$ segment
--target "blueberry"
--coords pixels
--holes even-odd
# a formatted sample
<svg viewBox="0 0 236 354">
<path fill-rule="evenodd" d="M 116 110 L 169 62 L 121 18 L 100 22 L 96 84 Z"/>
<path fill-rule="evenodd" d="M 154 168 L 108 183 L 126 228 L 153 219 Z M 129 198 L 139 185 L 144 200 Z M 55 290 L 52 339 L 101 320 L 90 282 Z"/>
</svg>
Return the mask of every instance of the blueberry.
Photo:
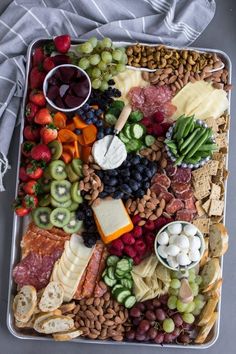
<svg viewBox="0 0 236 354">
<path fill-rule="evenodd" d="M 108 81 L 108 85 L 112 86 L 115 85 L 115 81 L 112 79 L 111 79 Z"/>
<path fill-rule="evenodd" d="M 100 132 L 98 132 L 97 135 L 97 139 L 99 140 L 103 138 L 104 138 L 104 133 Z"/>
<path fill-rule="evenodd" d="M 92 118 L 86 118 L 85 121 L 88 125 L 92 124 L 93 123 Z"/>
<path fill-rule="evenodd" d="M 87 110 L 91 109 L 90 108 L 90 105 L 87 103 L 85 103 L 82 107 L 82 109 Z"/>
<path fill-rule="evenodd" d="M 76 136 L 77 135 L 79 135 L 83 132 L 79 129 L 75 129 Z"/>
<path fill-rule="evenodd" d="M 97 121 L 97 117 L 95 115 L 92 119 L 93 124 L 95 124 Z"/>
<path fill-rule="evenodd" d="M 115 199 L 122 199 L 124 197 L 124 193 L 121 191 L 118 190 L 114 192 L 113 197 Z"/>
<path fill-rule="evenodd" d="M 97 170 L 96 173 L 97 176 L 102 179 L 103 177 L 103 171 L 101 170 Z"/>
<path fill-rule="evenodd" d="M 136 156 L 132 158 L 131 163 L 134 165 L 136 165 L 140 163 L 140 156 L 136 155 Z"/>
<path fill-rule="evenodd" d="M 89 207 L 86 211 L 86 215 L 87 217 L 91 217 L 93 214 L 91 209 Z"/>
<path fill-rule="evenodd" d="M 109 182 L 106 184 L 109 186 L 115 186 L 119 183 L 118 182 L 117 178 L 113 177 L 111 178 L 110 178 Z"/>
<path fill-rule="evenodd" d="M 108 127 L 106 128 L 105 129 L 105 134 L 108 135 L 113 134 L 114 130 L 113 127 Z"/>
<path fill-rule="evenodd" d="M 118 175 L 118 171 L 114 169 L 115 170 L 106 170 L 107 175 L 112 176 L 117 176 Z"/>
<path fill-rule="evenodd" d="M 108 196 L 108 193 L 104 191 L 102 191 L 99 195 L 100 198 L 104 198 Z"/>
<path fill-rule="evenodd" d="M 96 110 L 95 114 L 97 114 L 95 115 L 99 117 L 103 112 L 103 110 L 99 109 L 97 110 Z"/>
<path fill-rule="evenodd" d="M 148 178 L 152 178 L 153 174 L 153 173 L 150 169 L 146 168 L 148 169 L 145 169 L 144 174 L 145 172 Z"/>
<path fill-rule="evenodd" d="M 78 220 L 84 220 L 85 218 L 85 213 L 84 212 L 79 210 L 79 212 L 78 210 L 76 215 Z"/>
<path fill-rule="evenodd" d="M 97 120 L 95 124 L 98 128 L 103 126 L 103 124 L 104 124 L 102 120 L 98 119 L 100 120 Z"/>
<path fill-rule="evenodd" d="M 121 190 L 125 193 L 131 194 L 132 192 L 132 191 L 129 185 L 127 184 L 122 184 L 120 187 Z"/>
<path fill-rule="evenodd" d="M 139 188 L 139 184 L 134 180 L 130 179 L 129 181 L 129 185 L 132 190 L 133 191 L 137 191 Z"/>
<path fill-rule="evenodd" d="M 138 165 L 137 167 L 136 165 L 136 170 L 140 173 L 142 174 L 145 167 L 142 165 Z"/>
<path fill-rule="evenodd" d="M 139 196 L 142 197 L 145 195 L 145 190 L 141 189 L 137 192 L 139 192 Z"/>
<path fill-rule="evenodd" d="M 88 111 L 86 114 L 86 117 L 89 118 L 93 118 L 94 117 L 94 113 L 92 111 Z"/>
<path fill-rule="evenodd" d="M 120 175 L 124 177 L 129 177 L 130 176 L 130 172 L 129 169 L 124 169 L 120 171 Z"/>
<path fill-rule="evenodd" d="M 82 108 L 80 108 L 79 110 L 78 108 L 77 114 L 81 116 L 84 112 Z"/>
<path fill-rule="evenodd" d="M 150 186 L 150 182 L 147 181 L 142 184 L 142 185 L 145 190 L 149 188 Z"/>
<path fill-rule="evenodd" d="M 142 176 L 139 172 L 133 171 L 132 174 L 133 178 L 137 181 L 142 181 Z"/>
<path fill-rule="evenodd" d="M 110 193 L 114 193 L 116 191 L 116 187 L 107 185 L 104 186 L 104 191 L 110 194 Z"/>
<path fill-rule="evenodd" d="M 146 158 L 141 158 L 140 163 L 144 165 L 145 166 L 147 166 L 149 162 Z"/>
<path fill-rule="evenodd" d="M 110 176 L 107 174 L 104 175 L 102 180 L 104 184 L 109 183 L 110 179 Z"/>
</svg>

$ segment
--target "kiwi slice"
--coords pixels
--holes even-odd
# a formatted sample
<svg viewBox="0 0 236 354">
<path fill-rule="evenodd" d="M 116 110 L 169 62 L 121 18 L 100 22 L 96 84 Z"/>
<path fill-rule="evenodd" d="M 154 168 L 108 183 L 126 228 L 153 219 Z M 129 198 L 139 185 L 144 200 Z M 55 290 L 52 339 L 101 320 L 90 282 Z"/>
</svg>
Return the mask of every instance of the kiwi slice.
<svg viewBox="0 0 236 354">
<path fill-rule="evenodd" d="M 82 203 L 83 201 L 83 199 L 81 195 L 80 196 L 79 182 L 75 182 L 72 184 L 71 191 L 71 196 L 73 201 L 78 203 Z"/>
<path fill-rule="evenodd" d="M 51 202 L 51 198 L 50 194 L 46 194 L 42 196 L 39 200 L 39 206 L 44 207 L 48 206 Z"/>
<path fill-rule="evenodd" d="M 65 169 L 69 180 L 71 181 L 69 182 L 74 182 L 79 180 L 79 176 L 76 174 L 72 168 L 73 167 L 69 164 L 67 165 L 66 165 Z"/>
<path fill-rule="evenodd" d="M 32 215 L 34 223 L 40 228 L 45 229 L 50 229 L 54 226 L 53 225 L 50 221 L 50 219 L 51 209 L 47 207 L 38 207 L 40 208 L 36 208 L 33 212 Z"/>
<path fill-rule="evenodd" d="M 61 181 L 67 178 L 67 173 L 66 175 L 65 168 L 66 166 L 64 162 L 60 160 L 54 160 L 56 161 L 52 161 L 49 165 L 49 170 L 53 179 Z"/>
<path fill-rule="evenodd" d="M 78 159 L 73 159 L 71 163 L 72 168 L 76 174 L 80 177 L 83 177 L 82 167 L 83 163 L 82 160 Z"/>
<path fill-rule="evenodd" d="M 58 207 L 53 210 L 50 215 L 50 221 L 54 226 L 58 227 L 62 227 L 66 225 L 70 220 L 70 212 L 65 208 Z"/>
<path fill-rule="evenodd" d="M 57 141 L 59 140 L 55 140 L 51 142 L 48 145 L 49 149 L 50 148 L 52 156 L 52 160 L 58 160 L 60 157 L 63 151 L 63 148 L 61 142 Z"/>
<path fill-rule="evenodd" d="M 83 222 L 79 220 L 76 217 L 76 215 L 73 211 L 70 215 L 70 220 L 63 228 L 64 231 L 71 234 L 74 233 L 78 232 L 79 230 L 82 226 Z"/>
<path fill-rule="evenodd" d="M 68 210 L 72 212 L 78 209 L 79 205 L 79 204 L 73 201 L 72 202 L 71 204 L 68 208 Z"/>
<path fill-rule="evenodd" d="M 51 195 L 53 198 L 59 202 L 65 202 L 71 199 L 70 188 L 71 190 L 71 184 L 70 182 L 66 180 L 61 180 L 63 181 L 52 181 L 51 186 Z"/>
<path fill-rule="evenodd" d="M 70 210 L 69 208 L 72 204 L 72 200 L 70 199 L 64 202 L 60 202 L 55 199 L 52 196 L 51 198 L 51 202 L 52 206 L 57 207 L 68 208 L 68 210 Z"/>
</svg>

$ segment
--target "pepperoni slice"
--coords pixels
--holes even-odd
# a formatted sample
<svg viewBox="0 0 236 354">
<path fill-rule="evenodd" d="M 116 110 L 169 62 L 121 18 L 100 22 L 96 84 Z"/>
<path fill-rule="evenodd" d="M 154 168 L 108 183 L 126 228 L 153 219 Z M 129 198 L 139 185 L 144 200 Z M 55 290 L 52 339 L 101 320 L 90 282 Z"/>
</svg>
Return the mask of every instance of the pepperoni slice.
<svg viewBox="0 0 236 354">
<path fill-rule="evenodd" d="M 195 204 L 195 200 L 192 196 L 191 198 L 184 200 L 185 206 L 185 208 L 194 212 L 195 214 L 196 210 Z"/>
<path fill-rule="evenodd" d="M 183 209 L 184 207 L 184 203 L 179 199 L 174 198 L 167 204 L 166 208 L 166 212 L 170 214 L 174 214 L 175 213 L 179 210 Z"/>
<path fill-rule="evenodd" d="M 172 181 L 174 182 L 185 183 L 189 183 L 191 180 L 191 170 L 188 168 L 178 168 L 174 176 L 173 177 Z"/>
<path fill-rule="evenodd" d="M 187 183 L 171 182 L 171 187 L 174 193 L 183 193 L 189 190 L 191 186 L 191 185 Z"/>
<path fill-rule="evenodd" d="M 176 216 L 176 220 L 180 221 L 184 221 L 191 222 L 193 220 L 194 216 L 194 212 L 193 212 L 190 210 L 186 209 L 182 209 L 182 210 L 177 211 Z"/>
<path fill-rule="evenodd" d="M 158 196 L 158 197 L 160 200 L 163 199 L 168 203 L 169 202 L 174 198 L 174 195 L 172 193 L 168 192 L 161 192 Z"/>
<path fill-rule="evenodd" d="M 169 177 L 173 177 L 176 173 L 178 168 L 175 166 L 171 164 L 168 164 L 165 169 L 167 174 Z"/>
<path fill-rule="evenodd" d="M 193 191 L 190 189 L 182 193 L 175 193 L 176 197 L 179 199 L 184 200 L 189 199 L 194 197 Z"/>
<path fill-rule="evenodd" d="M 168 192 L 166 187 L 164 187 L 157 183 L 154 183 L 150 188 L 150 190 L 154 192 L 154 194 L 155 192 L 157 196 L 162 192 Z"/>
<path fill-rule="evenodd" d="M 170 187 L 171 183 L 171 182 L 168 176 L 164 174 L 155 174 L 150 182 L 154 184 L 155 183 L 159 184 L 161 186 L 166 188 L 167 190 Z"/>
</svg>

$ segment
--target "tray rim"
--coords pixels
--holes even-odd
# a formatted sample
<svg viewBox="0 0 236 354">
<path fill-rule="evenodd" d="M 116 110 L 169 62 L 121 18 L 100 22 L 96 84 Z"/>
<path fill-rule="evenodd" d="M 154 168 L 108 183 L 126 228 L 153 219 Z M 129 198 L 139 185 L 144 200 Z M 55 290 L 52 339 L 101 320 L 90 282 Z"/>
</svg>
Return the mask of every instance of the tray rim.
<svg viewBox="0 0 236 354">
<path fill-rule="evenodd" d="M 6 322 L 9 332 L 15 337 L 19 339 L 30 340 L 54 341 L 52 337 L 41 336 L 37 335 L 29 335 L 17 332 L 12 324 L 13 320 L 12 307 L 12 292 L 14 284 L 12 276 L 13 265 L 15 261 L 14 257 L 16 250 L 15 244 L 17 237 L 17 227 L 19 227 L 20 219 L 14 212 L 11 246 L 10 266 L 9 275 L 8 295 L 7 314 Z M 207 349 L 214 345 L 219 337 L 221 314 L 221 301 L 222 289 L 221 287 L 220 298 L 217 308 L 219 315 L 216 323 L 214 327 L 214 333 L 212 338 L 209 342 L 198 345 L 196 344 L 183 345 L 171 344 L 166 344 L 162 345 L 151 343 L 125 342 L 127 341 L 120 342 L 85 339 L 80 338 L 73 340 L 74 343 L 95 344 L 109 344 L 107 345 L 154 347 L 184 349 Z M 31 53 L 33 49 L 38 43 L 42 41 L 46 42 L 52 40 L 49 38 L 40 37 L 35 39 L 29 44 L 26 55 L 26 79 L 24 93 L 21 106 L 21 121 L 20 126 L 19 147 L 23 139 L 24 119 L 24 110 L 28 87 L 28 79 Z M 229 82 L 231 82 L 232 76 L 232 63 L 229 55 L 225 52 L 219 49 L 199 47 L 181 47 L 166 45 L 167 48 L 182 50 L 194 50 L 202 52 L 215 52 L 223 57 L 227 65 L 229 73 Z M 18 155 L 16 175 L 15 196 L 17 195 L 17 190 L 19 181 L 18 174 L 19 176 L 20 158 L 21 154 L 19 148 Z M 133 42 L 127 41 L 114 41 L 115 45 L 120 46 L 125 46 L 132 45 L 138 42 L 134 41 Z M 225 225 L 226 213 L 227 187 L 227 181 L 226 179 L 225 187 L 224 210 L 223 221 Z M 231 106 L 231 91 L 228 92 L 229 107 L 227 112 L 230 116 Z M 153 44 L 139 42 L 139 44 L 144 45 L 151 46 L 164 45 L 159 43 Z M 75 39 L 72 38 L 71 42 L 76 44 L 84 41 L 85 40 Z M 220 257 L 221 273 L 221 276 L 223 272 L 223 256 Z M 229 149 L 226 158 L 225 166 L 228 170 L 228 165 Z M 228 144 L 229 146 L 229 139 L 230 127 L 227 133 Z"/>
</svg>

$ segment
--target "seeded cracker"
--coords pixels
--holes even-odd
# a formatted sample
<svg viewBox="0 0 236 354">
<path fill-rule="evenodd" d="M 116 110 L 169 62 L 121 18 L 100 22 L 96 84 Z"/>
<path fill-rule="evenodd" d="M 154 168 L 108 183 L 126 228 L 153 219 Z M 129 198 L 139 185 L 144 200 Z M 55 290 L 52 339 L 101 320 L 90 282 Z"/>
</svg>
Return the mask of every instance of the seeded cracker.
<svg viewBox="0 0 236 354">
<path fill-rule="evenodd" d="M 224 205 L 224 201 L 218 200 L 214 200 L 214 198 L 211 202 L 211 203 L 209 211 L 209 216 L 221 216 L 223 213 Z"/>
<path fill-rule="evenodd" d="M 216 119 L 216 123 L 219 127 L 220 126 L 226 123 L 226 117 L 224 116 L 222 116 Z"/>
<path fill-rule="evenodd" d="M 205 211 L 202 206 L 202 202 L 203 201 L 199 200 L 197 202 L 196 200 L 195 206 L 197 210 L 198 216 L 201 217 L 205 215 Z"/>
<path fill-rule="evenodd" d="M 213 119 L 215 118 L 210 117 L 205 120 L 205 121 L 208 126 L 208 127 L 212 128 L 213 132 L 216 133 L 217 133 L 218 129 L 218 125 L 217 120 Z"/>
<path fill-rule="evenodd" d="M 218 134 L 215 139 L 216 141 L 217 146 L 218 144 L 219 149 L 223 148 L 227 148 L 227 134 L 225 133 L 220 133 L 222 134 Z"/>
<path fill-rule="evenodd" d="M 210 219 L 208 218 L 200 218 L 198 219 L 192 221 L 194 222 L 192 222 L 202 233 L 206 233 L 206 235 L 209 231 L 210 223 Z"/>
<path fill-rule="evenodd" d="M 212 185 L 210 197 L 208 198 L 218 200 L 220 199 L 221 191 L 221 187 L 218 185 L 213 183 Z"/>
<path fill-rule="evenodd" d="M 208 214 L 211 202 L 211 201 L 209 198 L 202 206 L 202 207 L 205 211 L 207 214 Z"/>
</svg>

